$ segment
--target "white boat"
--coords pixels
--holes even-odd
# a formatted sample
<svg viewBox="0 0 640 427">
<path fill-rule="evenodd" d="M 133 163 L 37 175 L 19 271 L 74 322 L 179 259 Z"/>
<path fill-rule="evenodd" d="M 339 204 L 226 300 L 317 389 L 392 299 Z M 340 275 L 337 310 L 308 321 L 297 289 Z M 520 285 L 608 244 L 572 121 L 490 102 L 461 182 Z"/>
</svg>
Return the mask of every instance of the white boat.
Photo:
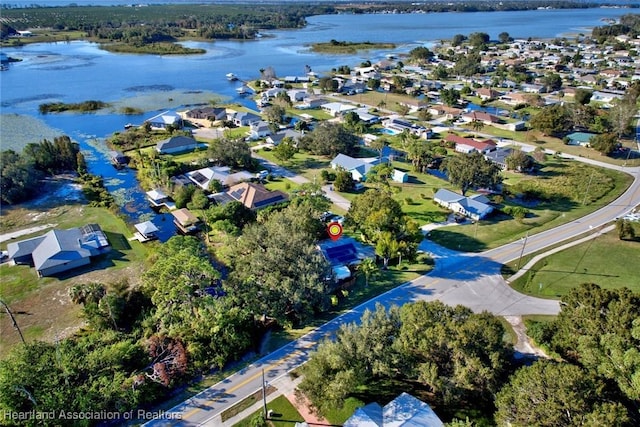
<svg viewBox="0 0 640 427">
<path fill-rule="evenodd" d="M 230 73 L 226 74 L 226 76 L 229 81 L 234 81 L 238 80 L 238 77 L 233 73 Z"/>
<path fill-rule="evenodd" d="M 246 94 L 250 92 L 251 90 L 250 88 L 245 85 L 243 85 L 237 88 L 236 89 L 237 93 L 243 95 L 241 94 Z"/>
</svg>

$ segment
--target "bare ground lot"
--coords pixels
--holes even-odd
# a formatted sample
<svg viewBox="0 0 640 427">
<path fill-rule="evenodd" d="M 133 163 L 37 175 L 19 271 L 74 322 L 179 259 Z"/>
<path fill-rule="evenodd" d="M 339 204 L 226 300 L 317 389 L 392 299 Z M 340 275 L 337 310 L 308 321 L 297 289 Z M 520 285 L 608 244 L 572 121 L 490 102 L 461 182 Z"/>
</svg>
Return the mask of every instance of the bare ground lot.
<svg viewBox="0 0 640 427">
<path fill-rule="evenodd" d="M 123 220 L 106 209 L 86 206 L 80 190 L 69 177 L 59 177 L 46 184 L 42 197 L 19 206 L 3 208 L 0 217 L 0 231 L 4 234 L 41 226 L 49 226 L 36 232 L 21 235 L 14 239 L 19 240 L 43 234 L 54 224 L 59 228 L 68 228 L 97 222 L 107 234 L 113 249 L 111 254 L 98 257 L 91 265 L 71 271 L 58 277 L 38 278 L 34 269 L 27 266 L 0 265 L 0 298 L 9 305 L 27 341 L 39 340 L 52 341 L 69 335 L 82 327 L 81 307 L 72 303 L 68 295 L 68 288 L 76 284 L 95 282 L 110 284 L 126 277 L 131 286 L 138 283 L 146 253 L 145 249 L 139 242 L 128 242 L 127 238 L 132 232 Z M 5 356 L 12 346 L 20 342 L 20 338 L 7 315 L 3 310 L 0 314 L 0 358 Z M 11 239 L 0 243 L 0 248 L 4 250 Z"/>
</svg>

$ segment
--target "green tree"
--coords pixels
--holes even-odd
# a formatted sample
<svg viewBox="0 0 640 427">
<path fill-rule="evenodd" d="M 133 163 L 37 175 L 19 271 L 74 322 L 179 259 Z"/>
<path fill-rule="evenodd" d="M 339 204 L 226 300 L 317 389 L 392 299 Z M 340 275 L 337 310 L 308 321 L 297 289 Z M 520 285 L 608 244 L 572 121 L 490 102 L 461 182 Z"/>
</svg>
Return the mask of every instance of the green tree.
<svg viewBox="0 0 640 427">
<path fill-rule="evenodd" d="M 521 150 L 517 149 L 513 149 L 513 151 L 509 154 L 505 160 L 508 170 L 524 171 L 529 170 L 533 165 L 533 158 Z"/>
<path fill-rule="evenodd" d="M 545 134 L 550 135 L 561 133 L 570 129 L 572 125 L 571 116 L 567 107 L 559 104 L 555 104 L 550 106 L 545 107 L 530 119 L 530 126 L 535 129 L 539 130 Z"/>
<path fill-rule="evenodd" d="M 519 369 L 510 379 L 509 383 L 498 394 L 496 398 L 496 419 L 500 425 L 524 426 L 579 426 L 584 424 L 589 415 L 595 408 L 595 403 L 600 400 L 600 391 L 602 386 L 579 367 L 571 364 L 546 361 L 539 361 L 530 366 Z M 629 419 L 624 417 L 609 425 L 621 425 Z"/>
<path fill-rule="evenodd" d="M 434 57 L 434 53 L 424 46 L 420 46 L 413 49 L 409 52 L 409 58 L 413 61 L 420 63 L 424 63 L 430 61 Z"/>
<path fill-rule="evenodd" d="M 498 35 L 498 39 L 500 42 L 501 43 L 505 44 L 510 42 L 513 40 L 510 36 L 508 32 L 502 32 Z"/>
<path fill-rule="evenodd" d="M 220 164 L 236 168 L 254 169 L 254 164 L 248 144 L 242 139 L 236 139 L 222 138 L 215 141 L 209 145 L 208 152 L 208 156 Z"/>
<path fill-rule="evenodd" d="M 193 320 L 199 320 L 200 311 L 198 309 L 210 303 L 212 298 L 206 289 L 214 287 L 221 274 L 213 267 L 203 246 L 196 238 L 189 236 L 174 236 L 165 243 L 154 257 L 151 267 L 144 272 L 142 279 L 142 289 L 149 297 L 156 308 L 154 315 L 158 331 L 174 337 L 186 337 L 190 335 L 188 331 Z"/>
<path fill-rule="evenodd" d="M 381 163 L 372 167 L 367 174 L 367 183 L 373 183 L 388 184 L 389 179 L 393 176 L 394 170 L 393 166 L 388 163 Z"/>
<path fill-rule="evenodd" d="M 475 32 L 470 34 L 468 39 L 470 44 L 476 48 L 481 50 L 485 49 L 490 40 L 490 36 L 486 33 L 482 32 Z"/>
<path fill-rule="evenodd" d="M 548 73 L 548 74 L 544 76 L 543 81 L 544 85 L 546 86 L 549 91 L 553 91 L 558 90 L 562 87 L 562 80 L 561 76 L 556 73 Z"/>
<path fill-rule="evenodd" d="M 620 138 L 629 132 L 633 118 L 637 111 L 636 102 L 628 98 L 624 98 L 624 99 L 616 101 L 613 107 L 608 110 L 608 120 L 611 125 L 613 130 L 617 135 Z"/>
<path fill-rule="evenodd" d="M 485 124 L 481 120 L 475 119 L 471 122 L 471 125 L 472 129 L 476 132 L 478 132 L 484 128 Z"/>
<path fill-rule="evenodd" d="M 286 113 L 285 108 L 277 104 L 273 104 L 273 105 L 266 107 L 263 111 L 268 122 L 279 125 L 284 123 L 284 117 Z"/>
<path fill-rule="evenodd" d="M 289 161 L 297 153 L 297 149 L 292 139 L 286 136 L 274 149 L 274 156 L 279 160 L 285 162 Z"/>
<path fill-rule="evenodd" d="M 336 172 L 336 176 L 333 184 L 333 188 L 337 191 L 342 192 L 353 190 L 355 183 L 353 179 L 352 174 L 348 171 L 340 167 Z"/>
<path fill-rule="evenodd" d="M 461 34 L 457 34 L 453 36 L 451 44 L 455 47 L 461 45 L 467 38 L 465 35 Z"/>
<path fill-rule="evenodd" d="M 435 157 L 431 145 L 425 143 L 425 142 L 417 140 L 410 144 L 407 150 L 407 158 L 411 161 L 414 172 L 426 173 L 428 167 L 433 161 Z"/>
<path fill-rule="evenodd" d="M 594 149 L 598 151 L 602 154 L 607 156 L 613 153 L 618 148 L 620 144 L 617 135 L 614 133 L 608 133 L 604 134 L 595 135 L 589 139 L 589 145 Z"/>
<path fill-rule="evenodd" d="M 461 189 L 463 196 L 469 189 L 481 187 L 493 188 L 500 183 L 502 179 L 499 167 L 489 160 L 485 159 L 481 153 L 477 152 L 467 154 L 462 154 L 451 157 L 444 162 L 442 167 L 446 170 L 450 182 Z"/>
<path fill-rule="evenodd" d="M 359 142 L 359 138 L 355 135 L 347 130 L 340 124 L 328 122 L 322 122 L 315 127 L 313 131 L 301 138 L 299 144 L 300 148 L 310 151 L 311 153 L 333 157 L 340 153 L 350 155 L 354 152 Z"/>
<path fill-rule="evenodd" d="M 374 189 L 369 189 L 354 199 L 346 216 L 346 224 L 353 226 L 364 235 L 365 240 L 370 241 L 374 241 L 381 232 L 387 231 L 392 233 L 396 237 L 400 237 L 405 229 L 406 222 L 400 204 L 395 200 L 386 192 Z"/>
<path fill-rule="evenodd" d="M 576 102 L 577 103 L 581 105 L 588 105 L 591 100 L 593 93 L 592 91 L 587 89 L 577 88 L 575 91 L 574 98 Z"/>
<path fill-rule="evenodd" d="M 226 288 L 235 305 L 247 308 L 256 315 L 273 318 L 282 324 L 298 324 L 309 319 L 317 312 L 326 309 L 329 305 L 328 278 L 330 267 L 316 248 L 316 237 L 312 230 L 321 222 L 312 216 L 305 206 L 290 206 L 280 211 L 274 211 L 261 223 L 249 225 L 231 249 L 231 260 L 232 270 L 226 283 Z"/>
<path fill-rule="evenodd" d="M 460 93 L 456 90 L 453 88 L 445 88 L 440 91 L 440 97 L 443 102 L 448 106 L 450 107 L 456 104 L 457 102 L 460 98 Z"/>
<path fill-rule="evenodd" d="M 374 259 L 368 258 L 360 263 L 357 268 L 358 273 L 364 276 L 365 280 L 365 287 L 368 287 L 369 283 L 372 278 L 375 278 L 378 272 L 378 267 Z"/>
<path fill-rule="evenodd" d="M 383 268 L 385 271 L 388 267 L 389 260 L 395 255 L 397 254 L 400 248 L 400 244 L 392 233 L 388 231 L 382 231 L 376 239 L 376 244 L 375 249 L 376 255 L 380 256 L 383 260 Z"/>
<path fill-rule="evenodd" d="M 480 72 L 480 66 L 481 58 L 479 54 L 474 52 L 469 54 L 457 56 L 455 65 L 453 69 L 456 74 L 463 76 L 470 77 Z"/>
</svg>

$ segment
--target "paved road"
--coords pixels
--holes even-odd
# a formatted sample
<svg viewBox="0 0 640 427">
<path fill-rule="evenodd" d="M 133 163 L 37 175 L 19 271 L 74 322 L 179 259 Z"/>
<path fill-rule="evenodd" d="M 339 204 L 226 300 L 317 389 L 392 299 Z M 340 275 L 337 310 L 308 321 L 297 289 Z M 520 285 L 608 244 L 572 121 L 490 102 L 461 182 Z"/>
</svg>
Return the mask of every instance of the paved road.
<svg viewBox="0 0 640 427">
<path fill-rule="evenodd" d="M 609 205 L 587 216 L 564 225 L 526 238 L 479 254 L 458 253 L 438 246 L 428 240 L 422 242 L 420 249 L 430 253 L 436 260 L 436 268 L 428 275 L 417 278 L 371 300 L 327 323 L 298 340 L 283 347 L 170 410 L 168 416 L 172 419 L 158 419 L 145 424 L 151 426 L 170 426 L 221 425 L 220 413 L 262 387 L 262 369 L 268 382 L 275 380 L 306 361 L 310 353 L 323 338 L 332 336 L 342 323 L 358 321 L 366 309 L 373 309 L 379 303 L 387 307 L 394 303 L 398 305 L 417 300 L 439 300 L 451 305 L 462 304 L 477 312 L 485 310 L 501 316 L 515 316 L 527 314 L 555 314 L 560 310 L 558 301 L 535 298 L 520 294 L 508 286 L 500 274 L 500 266 L 504 263 L 517 259 L 521 253 L 526 254 L 540 250 L 558 242 L 595 229 L 614 219 L 622 216 L 640 203 L 640 168 L 625 168 L 636 179 L 625 193 Z"/>
</svg>

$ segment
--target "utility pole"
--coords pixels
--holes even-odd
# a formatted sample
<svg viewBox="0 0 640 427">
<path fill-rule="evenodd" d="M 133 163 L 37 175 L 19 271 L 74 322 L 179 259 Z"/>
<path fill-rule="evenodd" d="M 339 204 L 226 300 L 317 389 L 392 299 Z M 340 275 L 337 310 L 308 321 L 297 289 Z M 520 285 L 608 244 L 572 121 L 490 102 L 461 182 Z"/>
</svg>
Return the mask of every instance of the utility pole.
<svg viewBox="0 0 640 427">
<path fill-rule="evenodd" d="M 586 201 L 587 195 L 588 197 L 590 187 L 595 173 L 595 170 L 594 170 L 591 175 L 583 200 L 582 205 L 584 206 Z"/>
<path fill-rule="evenodd" d="M 520 268 L 520 264 L 523 256 L 527 241 L 528 237 L 528 231 L 525 236 L 521 251 L 517 264 L 516 269 L 517 272 Z"/>
<path fill-rule="evenodd" d="M 264 368 L 262 370 L 262 385 L 263 405 L 263 412 L 265 421 L 268 417 L 267 407 L 266 396 L 266 383 L 265 379 Z"/>
<path fill-rule="evenodd" d="M 4 301 L 0 300 L 0 305 L 1 303 L 4 307 L 6 312 L 9 316 L 12 322 L 13 327 L 17 330 L 21 339 L 22 343 L 26 345 L 26 343 L 23 335 L 13 314 L 6 303 Z"/>
</svg>

